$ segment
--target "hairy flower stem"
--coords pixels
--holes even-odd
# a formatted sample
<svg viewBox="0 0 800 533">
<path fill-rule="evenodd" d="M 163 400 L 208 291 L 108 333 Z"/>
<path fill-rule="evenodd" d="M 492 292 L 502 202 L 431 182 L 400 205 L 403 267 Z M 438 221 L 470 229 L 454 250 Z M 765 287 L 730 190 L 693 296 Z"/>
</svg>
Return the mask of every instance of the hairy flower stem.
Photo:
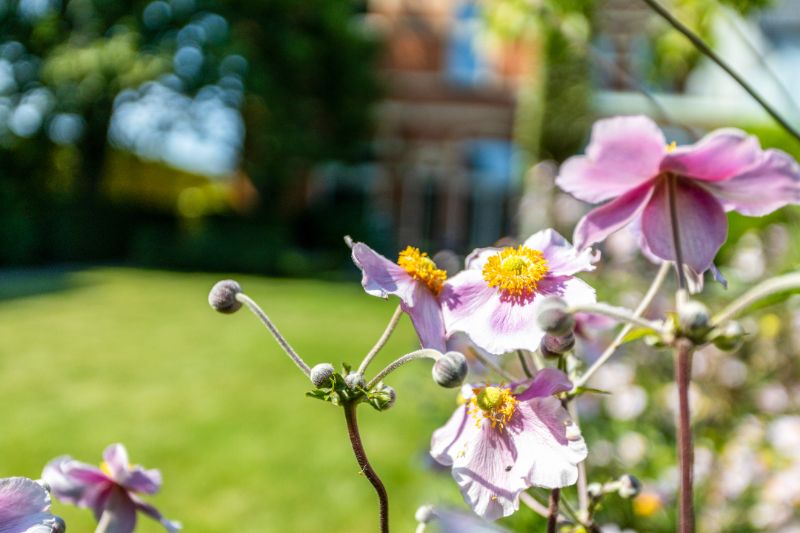
<svg viewBox="0 0 800 533">
<path fill-rule="evenodd" d="M 388 495 L 382 482 L 370 464 L 361 440 L 357 420 L 356 410 L 357 404 L 349 402 L 343 405 L 349 436 L 354 454 L 361 470 L 373 486 L 378 497 L 379 505 L 379 517 L 380 533 L 389 533 L 388 511 L 389 513 L 388 500 Z"/>
<path fill-rule="evenodd" d="M 432 349 L 421 349 L 404 355 L 395 360 L 388 365 L 369 381 L 365 388 L 368 390 L 375 386 L 384 378 L 392 372 L 409 362 L 418 359 L 428 358 L 437 361 L 442 354 L 436 350 Z"/>
<path fill-rule="evenodd" d="M 796 139 L 800 141 L 800 132 L 793 127 L 762 97 L 752 88 L 748 82 L 736 72 L 711 49 L 702 39 L 676 18 L 663 6 L 655 0 L 643 0 L 649 7 L 689 40 L 696 48 L 719 66 L 757 102 L 779 125 Z"/>
<path fill-rule="evenodd" d="M 766 280 L 753 287 L 725 307 L 722 311 L 712 318 L 712 324 L 719 325 L 733 318 L 751 305 L 759 301 L 772 295 L 791 290 L 800 290 L 800 273 L 792 273 Z"/>
<path fill-rule="evenodd" d="M 679 533 L 693 533 L 694 529 L 693 482 L 693 449 L 689 399 L 689 388 L 691 377 L 692 358 L 694 347 L 693 343 L 687 339 L 681 338 L 675 342 L 676 357 L 675 366 L 675 378 L 678 390 L 678 454 L 680 469 L 679 524 Z"/>
<path fill-rule="evenodd" d="M 388 341 L 396 327 L 403 313 L 401 306 L 397 306 L 391 319 L 382 335 L 370 351 L 365 357 L 361 363 L 357 371 L 358 375 L 363 375 L 370 363 Z"/>
<path fill-rule="evenodd" d="M 554 488 L 550 493 L 548 510 L 547 525 L 547 533 L 557 533 L 557 527 L 559 511 L 560 489 Z"/>
<path fill-rule="evenodd" d="M 304 361 L 295 351 L 288 342 L 281 334 L 276 327 L 256 302 L 243 293 L 238 293 L 235 298 L 241 303 L 245 304 L 248 308 L 262 323 L 270 332 L 284 351 L 290 358 L 306 376 L 310 376 L 310 367 Z"/>
</svg>

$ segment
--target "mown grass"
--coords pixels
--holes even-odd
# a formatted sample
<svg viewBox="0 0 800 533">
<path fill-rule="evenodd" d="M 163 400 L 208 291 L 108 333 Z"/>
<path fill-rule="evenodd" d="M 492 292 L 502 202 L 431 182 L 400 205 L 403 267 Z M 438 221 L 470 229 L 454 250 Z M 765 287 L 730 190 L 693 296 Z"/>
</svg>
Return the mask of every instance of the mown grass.
<svg viewBox="0 0 800 533">
<path fill-rule="evenodd" d="M 264 329 L 245 311 L 228 317 L 213 312 L 206 303 L 207 291 L 220 276 L 106 268 L 69 272 L 41 271 L 0 275 L 0 402 L 3 406 L 0 439 L 0 476 L 39 476 L 45 462 L 64 453 L 95 464 L 106 444 L 124 442 L 134 462 L 163 470 L 163 492 L 150 499 L 170 518 L 182 520 L 187 532 L 375 532 L 376 501 L 370 485 L 359 472 L 348 443 L 341 410 L 304 396 L 310 384 L 280 351 Z M 396 407 L 380 415 L 364 405 L 359 413 L 367 451 L 390 491 L 392 527 L 397 531 L 413 531 L 416 506 L 431 501 L 462 501 L 450 477 L 433 471 L 426 454 L 431 432 L 445 421 L 453 406 L 453 394 L 435 386 L 430 379 L 430 363 L 422 362 L 401 369 L 388 380 L 399 391 Z M 263 307 L 308 362 L 357 363 L 382 331 L 395 305 L 363 294 L 358 284 L 279 280 L 242 276 L 238 281 Z M 405 318 L 372 371 L 417 345 L 411 326 Z M 54 511 L 66 519 L 72 533 L 92 532 L 94 523 L 89 511 L 55 503 Z M 163 531 L 154 521 L 143 518 L 137 531 L 145 533 Z"/>
</svg>

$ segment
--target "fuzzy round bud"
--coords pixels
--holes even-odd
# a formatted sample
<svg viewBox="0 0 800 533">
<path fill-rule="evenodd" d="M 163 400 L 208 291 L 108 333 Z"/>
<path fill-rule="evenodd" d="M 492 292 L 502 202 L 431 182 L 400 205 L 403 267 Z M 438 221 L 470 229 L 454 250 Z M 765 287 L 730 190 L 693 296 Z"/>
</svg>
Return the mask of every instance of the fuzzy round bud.
<svg viewBox="0 0 800 533">
<path fill-rule="evenodd" d="M 387 410 L 391 408 L 395 404 L 397 396 L 395 389 L 392 387 L 385 384 L 382 392 L 386 396 L 387 400 L 382 410 Z"/>
<path fill-rule="evenodd" d="M 62 518 L 55 516 L 54 519 L 55 522 L 52 527 L 51 533 L 65 533 L 67 530 L 66 524 Z"/>
<path fill-rule="evenodd" d="M 446 388 L 454 388 L 460 386 L 464 381 L 468 372 L 468 365 L 465 356 L 459 352 L 454 351 L 450 351 L 441 356 L 434 364 L 432 368 L 432 376 L 435 382 L 439 385 Z"/>
<path fill-rule="evenodd" d="M 600 498 L 603 494 L 603 487 L 601 483 L 594 482 L 587 485 L 587 493 L 590 498 L 595 499 Z"/>
<path fill-rule="evenodd" d="M 549 334 L 544 335 L 540 344 L 540 350 L 543 356 L 548 357 L 557 358 L 573 349 L 575 344 L 575 338 L 574 334 L 570 333 L 562 336 L 556 336 Z"/>
<path fill-rule="evenodd" d="M 623 498 L 632 498 L 638 495 L 641 491 L 641 483 L 634 475 L 626 474 L 619 478 L 618 483 L 619 483 L 618 494 Z"/>
<path fill-rule="evenodd" d="M 330 379 L 335 372 L 333 365 L 326 363 L 321 363 L 312 367 L 309 377 L 314 386 L 318 388 L 328 384 Z"/>
<path fill-rule="evenodd" d="M 241 308 L 242 304 L 236 299 L 236 295 L 242 292 L 241 286 L 235 280 L 223 280 L 216 283 L 212 288 L 208 296 L 208 301 L 211 307 L 215 310 L 222 313 L 229 314 L 236 312 Z"/>
<path fill-rule="evenodd" d="M 540 328 L 547 333 L 556 336 L 563 336 L 571 333 L 574 328 L 575 324 L 573 316 L 567 312 L 568 307 L 566 302 L 562 298 L 550 297 L 544 300 L 540 306 L 537 317 L 537 322 Z"/>
<path fill-rule="evenodd" d="M 710 313 L 705 305 L 695 300 L 690 300 L 680 307 L 679 312 L 679 322 L 682 332 L 690 338 L 694 340 L 698 340 L 704 336 L 708 331 L 710 326 Z"/>
<path fill-rule="evenodd" d="M 425 524 L 429 522 L 435 517 L 435 513 L 433 505 L 424 505 L 419 507 L 415 513 L 415 518 L 418 523 Z"/>
<path fill-rule="evenodd" d="M 745 332 L 740 323 L 733 321 L 727 323 L 720 329 L 718 333 L 713 339 L 714 345 L 719 349 L 725 351 L 733 351 L 741 347 L 745 334 Z"/>
<path fill-rule="evenodd" d="M 347 386 L 351 389 L 363 388 L 365 385 L 365 381 L 363 375 L 355 372 L 350 372 L 344 379 Z"/>
</svg>

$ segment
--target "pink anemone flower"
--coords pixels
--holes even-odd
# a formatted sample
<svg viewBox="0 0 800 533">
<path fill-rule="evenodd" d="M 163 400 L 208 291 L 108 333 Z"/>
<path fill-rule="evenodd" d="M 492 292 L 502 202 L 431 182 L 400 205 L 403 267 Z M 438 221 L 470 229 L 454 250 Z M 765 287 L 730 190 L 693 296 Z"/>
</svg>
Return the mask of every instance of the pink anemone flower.
<svg viewBox="0 0 800 533">
<path fill-rule="evenodd" d="M 711 268 L 713 259 L 727 236 L 727 220 L 725 212 L 733 210 L 748 216 L 763 216 L 785 205 L 800 203 L 800 167 L 790 156 L 779 150 L 762 150 L 757 139 L 740 130 L 729 128 L 713 131 L 696 143 L 684 146 L 668 145 L 662 132 L 652 120 L 643 116 L 628 116 L 599 120 L 594 124 L 586 155 L 570 157 L 561 167 L 556 184 L 577 198 L 590 203 L 608 202 L 590 211 L 577 225 L 574 237 L 575 247 L 582 248 L 601 241 L 621 228 L 633 224 L 640 233 L 644 251 L 666 261 L 676 261 L 673 235 L 671 209 L 675 211 L 683 260 L 694 272 L 701 273 Z"/>
<path fill-rule="evenodd" d="M 46 465 L 43 472 L 43 478 L 50 486 L 54 495 L 61 501 L 90 509 L 94 512 L 96 519 L 105 525 L 105 531 L 116 533 L 130 533 L 135 530 L 138 510 L 161 523 L 169 533 L 174 533 L 181 529 L 180 523 L 168 520 L 153 506 L 140 499 L 136 493 L 151 494 L 158 492 L 162 483 L 161 473 L 154 469 L 146 470 L 139 466 L 130 465 L 127 452 L 122 444 L 114 444 L 107 447 L 103 454 L 103 461 L 99 468 L 73 459 L 67 456 L 58 457 Z"/>
<path fill-rule="evenodd" d="M 587 457 L 587 448 L 578 428 L 571 421 L 561 402 L 554 394 L 570 390 L 572 385 L 563 372 L 548 368 L 541 370 L 531 381 L 509 386 L 463 387 L 461 393 L 465 402 L 459 406 L 447 423 L 433 434 L 430 453 L 437 462 L 452 467 L 452 474 L 466 501 L 478 515 L 488 520 L 493 520 L 510 515 L 519 508 L 519 494 L 530 487 L 559 488 L 574 484 L 578 476 L 578 464 Z"/>
<path fill-rule="evenodd" d="M 368 294 L 384 298 L 393 295 L 399 297 L 401 307 L 410 317 L 423 347 L 445 352 L 445 330 L 438 296 L 447 277 L 446 272 L 438 267 L 428 255 L 416 248 L 409 246 L 399 254 L 398 263 L 393 262 L 373 250 L 365 244 L 356 241 L 352 248 L 352 257 L 355 264 L 362 272 L 362 285 Z"/>
<path fill-rule="evenodd" d="M 43 486 L 35 481 L 24 477 L 0 478 L 0 533 L 62 533 L 66 530 L 63 521 L 50 513 L 50 506 L 51 502 L 49 494 Z"/>
<path fill-rule="evenodd" d="M 478 346 L 493 354 L 502 354 L 516 349 L 536 350 L 544 334 L 536 320 L 540 303 L 548 296 L 559 296 L 572 305 L 594 303 L 596 299 L 594 288 L 572 275 L 578 272 L 593 270 L 596 257 L 589 249 L 577 251 L 560 235 L 551 228 L 534 234 L 518 247 L 476 249 L 467 259 L 465 269 L 446 282 L 440 296 L 445 324 L 449 335 L 461 330 Z"/>
</svg>

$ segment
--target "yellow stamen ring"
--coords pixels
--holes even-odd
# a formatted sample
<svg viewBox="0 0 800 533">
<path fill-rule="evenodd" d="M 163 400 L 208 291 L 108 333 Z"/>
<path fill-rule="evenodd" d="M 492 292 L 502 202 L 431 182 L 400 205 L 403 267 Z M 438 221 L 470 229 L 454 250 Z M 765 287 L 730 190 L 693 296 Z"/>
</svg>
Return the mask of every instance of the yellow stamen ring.
<svg viewBox="0 0 800 533">
<path fill-rule="evenodd" d="M 474 396 L 470 398 L 467 408 L 469 413 L 475 418 L 477 427 L 479 427 L 484 419 L 489 420 L 493 428 L 503 429 L 508 424 L 516 409 L 518 402 L 512 393 L 510 388 L 505 388 L 490 386 L 480 389 L 473 389 Z"/>
<path fill-rule="evenodd" d="M 397 263 L 401 267 L 416 280 L 423 282 L 434 294 L 438 294 L 447 278 L 446 271 L 439 269 L 433 260 L 429 258 L 427 253 L 421 251 L 417 248 L 408 245 L 399 255 Z"/>
<path fill-rule="evenodd" d="M 546 276 L 549 270 L 547 261 L 541 252 L 521 245 L 516 248 L 508 247 L 489 257 L 483 268 L 483 276 L 489 287 L 496 287 L 511 296 L 523 296 L 536 291 L 539 281 Z"/>
</svg>

